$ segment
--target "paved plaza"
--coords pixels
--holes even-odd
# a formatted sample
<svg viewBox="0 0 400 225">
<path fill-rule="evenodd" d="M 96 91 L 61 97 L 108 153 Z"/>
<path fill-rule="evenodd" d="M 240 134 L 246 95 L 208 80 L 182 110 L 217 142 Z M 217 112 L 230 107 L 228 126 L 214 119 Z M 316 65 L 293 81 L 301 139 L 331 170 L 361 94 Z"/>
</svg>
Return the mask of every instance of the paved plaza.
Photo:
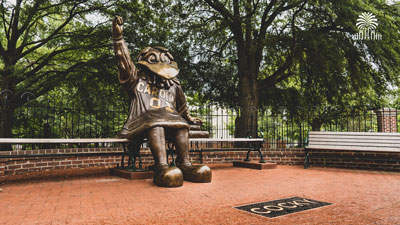
<svg viewBox="0 0 400 225">
<path fill-rule="evenodd" d="M 232 167 L 229 163 L 224 165 L 212 165 L 213 173 L 213 183 L 202 184 L 186 182 L 182 188 L 163 188 L 155 186 L 150 179 L 133 181 L 107 175 L 54 178 L 36 180 L 9 182 L 0 185 L 0 224 L 164 224 L 329 224 L 400 224 L 400 173 L 323 168 L 304 169 L 298 166 L 279 166 L 275 169 L 267 170 L 256 170 Z M 331 203 L 332 205 L 273 218 L 269 218 L 238 210 L 232 207 L 254 203 L 294 197 L 293 196 Z"/>
</svg>

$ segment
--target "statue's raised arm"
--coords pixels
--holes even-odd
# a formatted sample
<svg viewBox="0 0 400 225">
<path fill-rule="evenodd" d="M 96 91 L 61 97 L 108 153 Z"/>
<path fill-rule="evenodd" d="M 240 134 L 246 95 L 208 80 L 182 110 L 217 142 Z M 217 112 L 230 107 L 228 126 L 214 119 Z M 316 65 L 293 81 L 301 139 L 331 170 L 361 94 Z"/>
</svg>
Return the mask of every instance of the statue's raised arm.
<svg viewBox="0 0 400 225">
<path fill-rule="evenodd" d="M 123 38 L 123 19 L 119 16 L 115 16 L 112 21 L 112 31 L 114 51 L 116 57 L 118 62 L 119 77 L 120 83 L 126 83 L 135 79 L 136 77 L 136 68 L 130 56 L 129 51 L 125 42 Z"/>
</svg>

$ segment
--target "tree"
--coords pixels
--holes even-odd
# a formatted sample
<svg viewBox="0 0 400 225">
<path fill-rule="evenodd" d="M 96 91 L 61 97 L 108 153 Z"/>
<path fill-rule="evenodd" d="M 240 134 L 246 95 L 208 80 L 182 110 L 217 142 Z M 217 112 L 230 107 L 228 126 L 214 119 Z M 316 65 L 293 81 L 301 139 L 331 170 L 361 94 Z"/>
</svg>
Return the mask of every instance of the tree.
<svg viewBox="0 0 400 225">
<path fill-rule="evenodd" d="M 399 25 L 398 16 L 399 12 L 396 8 L 384 4 L 379 6 L 382 11 L 374 10 L 375 15 L 386 15 L 380 19 L 377 31 L 387 36 L 381 40 L 354 40 L 351 34 L 351 28 L 345 25 L 352 20 L 353 5 L 347 1 L 328 8 L 332 11 L 331 15 L 335 20 L 335 24 L 338 28 L 338 32 L 324 32 L 322 23 L 316 11 L 311 11 L 313 15 L 304 19 L 314 25 L 316 29 L 309 28 L 307 32 L 300 35 L 301 39 L 297 40 L 303 50 L 297 62 L 298 74 L 279 84 L 279 86 L 293 89 L 299 93 L 290 96 L 297 101 L 289 101 L 286 107 L 296 115 L 304 115 L 311 119 L 312 130 L 319 130 L 323 124 L 337 118 L 341 115 L 355 115 L 370 110 L 377 109 L 385 105 L 384 97 L 388 95 L 390 86 L 398 84 L 399 80 L 396 71 L 396 65 L 399 61 L 399 53 L 391 49 L 399 49 L 399 44 L 395 41 L 400 35 L 393 28 Z M 360 8 L 368 7 L 361 4 Z M 374 3 L 378 5 L 379 1 Z"/>
<path fill-rule="evenodd" d="M 58 1 L 38 0 L 29 1 L 17 0 L 12 4 L 6 0 L 1 0 L 0 5 L 0 49 L 0 68 L 1 92 L 6 90 L 14 94 L 7 101 L 7 106 L 2 98 L 1 102 L 0 137 L 10 137 L 14 111 L 17 104 L 23 103 L 27 100 L 19 97 L 28 90 L 34 98 L 45 94 L 66 79 L 69 75 L 91 62 L 91 56 L 88 51 L 105 46 L 103 40 L 97 41 L 96 36 L 100 36 L 96 26 L 88 21 L 87 16 L 96 14 L 98 10 L 110 7 L 114 1 L 108 0 L 100 1 L 74 0 L 62 0 Z"/>
<path fill-rule="evenodd" d="M 328 89 L 332 100 L 344 93 L 338 88 L 340 83 L 351 87 L 356 96 L 363 93 L 363 87 L 373 87 L 375 91 L 384 90 L 388 83 L 399 82 L 395 71 L 400 60 L 398 39 L 399 17 L 398 4 L 390 5 L 378 0 L 366 2 L 362 1 L 338 1 L 334 4 L 328 1 L 310 0 L 294 0 L 286 1 L 272 0 L 268 1 L 236 0 L 203 0 L 182 8 L 193 8 L 187 17 L 193 33 L 193 38 L 203 51 L 199 50 L 196 54 L 204 56 L 200 59 L 208 63 L 199 64 L 199 69 L 204 75 L 208 72 L 218 74 L 218 68 L 227 68 L 233 64 L 236 70 L 231 70 L 232 78 L 232 85 L 236 85 L 238 101 L 236 103 L 241 108 L 241 116 L 236 126 L 240 132 L 236 136 L 245 136 L 249 129 L 254 130 L 256 126 L 255 121 L 257 110 L 265 101 L 269 89 L 275 89 L 290 78 L 307 79 L 317 82 L 323 82 Z M 359 13 L 364 11 L 371 12 L 377 16 L 379 25 L 377 31 L 383 34 L 384 39 L 380 41 L 363 40 L 355 41 L 351 35 L 357 33 L 356 21 Z M 322 36 L 324 41 L 328 42 L 330 47 L 338 47 L 331 59 L 327 56 L 320 60 L 321 55 L 318 48 L 309 52 L 310 47 L 316 48 L 319 41 L 321 49 L 323 42 L 317 38 Z M 332 65 L 336 68 L 320 72 L 318 66 L 322 61 L 324 69 Z M 305 69 L 314 64 L 313 74 L 304 73 Z M 210 82 L 202 87 L 216 86 Z M 230 101 L 235 101 L 232 97 L 236 92 L 231 92 Z M 211 88 L 213 94 L 219 94 L 216 90 Z M 338 82 L 326 85 L 338 78 Z M 223 77 L 222 82 L 229 84 Z M 370 81 L 372 85 L 365 85 Z M 327 73 L 331 75 L 324 78 Z M 335 42 L 340 45 L 335 46 Z"/>
</svg>

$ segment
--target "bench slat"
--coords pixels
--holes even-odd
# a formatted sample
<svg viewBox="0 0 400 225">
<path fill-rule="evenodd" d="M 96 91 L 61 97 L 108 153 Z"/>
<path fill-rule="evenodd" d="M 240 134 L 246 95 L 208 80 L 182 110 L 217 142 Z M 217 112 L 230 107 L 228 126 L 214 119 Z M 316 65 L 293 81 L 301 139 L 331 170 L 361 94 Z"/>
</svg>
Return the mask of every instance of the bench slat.
<svg viewBox="0 0 400 225">
<path fill-rule="evenodd" d="M 0 138 L 0 143 L 11 144 L 67 144 L 72 143 L 70 144 L 77 143 L 127 143 L 131 141 L 127 139 L 109 138 L 90 138 L 84 139 L 86 138 L 78 139 L 40 139 L 20 138 Z"/>
<path fill-rule="evenodd" d="M 85 138 L 79 139 L 42 139 L 20 138 L 0 138 L 0 143 L 11 144 L 54 144 L 83 143 L 129 143 L 130 141 L 129 139 L 107 138 L 91 138 L 83 139 Z M 230 138 L 222 139 L 198 138 L 189 139 L 190 142 L 262 142 L 265 141 L 261 138 Z"/>
<path fill-rule="evenodd" d="M 400 137 L 392 136 L 343 136 L 335 136 L 331 135 L 327 136 L 322 136 L 312 135 L 314 136 L 309 136 L 309 140 L 314 139 L 341 139 L 356 140 L 360 139 L 361 140 L 390 140 L 388 141 L 396 140 L 400 140 Z"/>
<path fill-rule="evenodd" d="M 336 143 L 340 144 L 343 143 L 347 143 L 366 144 L 395 144 L 400 145 L 400 140 L 383 140 L 365 139 L 327 139 L 317 138 L 319 139 L 314 138 L 309 140 L 310 143 L 318 143 L 323 142 Z"/>
<path fill-rule="evenodd" d="M 357 142 L 353 143 L 349 142 L 333 142 L 325 141 L 321 141 L 319 142 L 312 142 L 311 146 L 312 145 L 320 145 L 339 146 L 351 146 L 370 147 L 380 147 L 385 148 L 383 147 L 396 148 L 400 148 L 400 144 L 398 143 L 361 143 Z"/>
<path fill-rule="evenodd" d="M 259 138 L 226 138 L 222 139 L 212 138 L 195 138 L 191 139 L 188 139 L 192 142 L 263 142 L 264 140 L 265 139 Z"/>
<path fill-rule="evenodd" d="M 318 135 L 324 136 L 325 135 L 344 136 L 383 136 L 395 136 L 400 137 L 400 133 L 392 133 L 374 132 L 335 132 L 317 131 L 310 131 L 309 134 L 309 136 Z"/>
<path fill-rule="evenodd" d="M 386 152 L 400 152 L 400 148 L 392 148 L 384 147 L 386 148 L 376 147 L 369 147 L 351 146 L 346 146 L 328 145 L 310 145 L 306 147 L 308 148 L 306 149 L 315 149 L 320 150 L 318 149 L 325 150 L 340 150 L 359 151 L 367 151 Z"/>
</svg>

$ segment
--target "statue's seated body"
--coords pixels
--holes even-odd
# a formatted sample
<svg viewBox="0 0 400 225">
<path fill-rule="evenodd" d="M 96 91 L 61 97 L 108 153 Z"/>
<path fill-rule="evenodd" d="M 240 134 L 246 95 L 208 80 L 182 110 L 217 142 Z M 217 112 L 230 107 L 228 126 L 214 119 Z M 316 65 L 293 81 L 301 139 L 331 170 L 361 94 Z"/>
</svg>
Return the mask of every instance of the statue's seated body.
<svg viewBox="0 0 400 225">
<path fill-rule="evenodd" d="M 147 47 L 140 52 L 138 59 L 138 67 L 136 68 L 130 57 L 129 52 L 122 35 L 122 18 L 117 16 L 113 20 L 113 35 L 114 51 L 118 61 L 119 79 L 120 83 L 124 86 L 129 95 L 131 100 L 128 118 L 119 135 L 121 138 L 136 139 L 139 137 L 147 137 L 149 141 L 151 151 L 155 162 L 154 169 L 154 184 L 167 187 L 177 187 L 182 186 L 184 180 L 195 182 L 211 182 L 211 171 L 209 167 L 204 165 L 192 165 L 189 159 L 189 123 L 199 124 L 201 120 L 190 116 L 182 88 L 176 76 L 179 72 L 178 67 L 173 57 L 168 50 L 162 47 Z M 169 166 L 167 161 L 166 140 L 175 144 L 177 155 L 177 167 Z"/>
</svg>

